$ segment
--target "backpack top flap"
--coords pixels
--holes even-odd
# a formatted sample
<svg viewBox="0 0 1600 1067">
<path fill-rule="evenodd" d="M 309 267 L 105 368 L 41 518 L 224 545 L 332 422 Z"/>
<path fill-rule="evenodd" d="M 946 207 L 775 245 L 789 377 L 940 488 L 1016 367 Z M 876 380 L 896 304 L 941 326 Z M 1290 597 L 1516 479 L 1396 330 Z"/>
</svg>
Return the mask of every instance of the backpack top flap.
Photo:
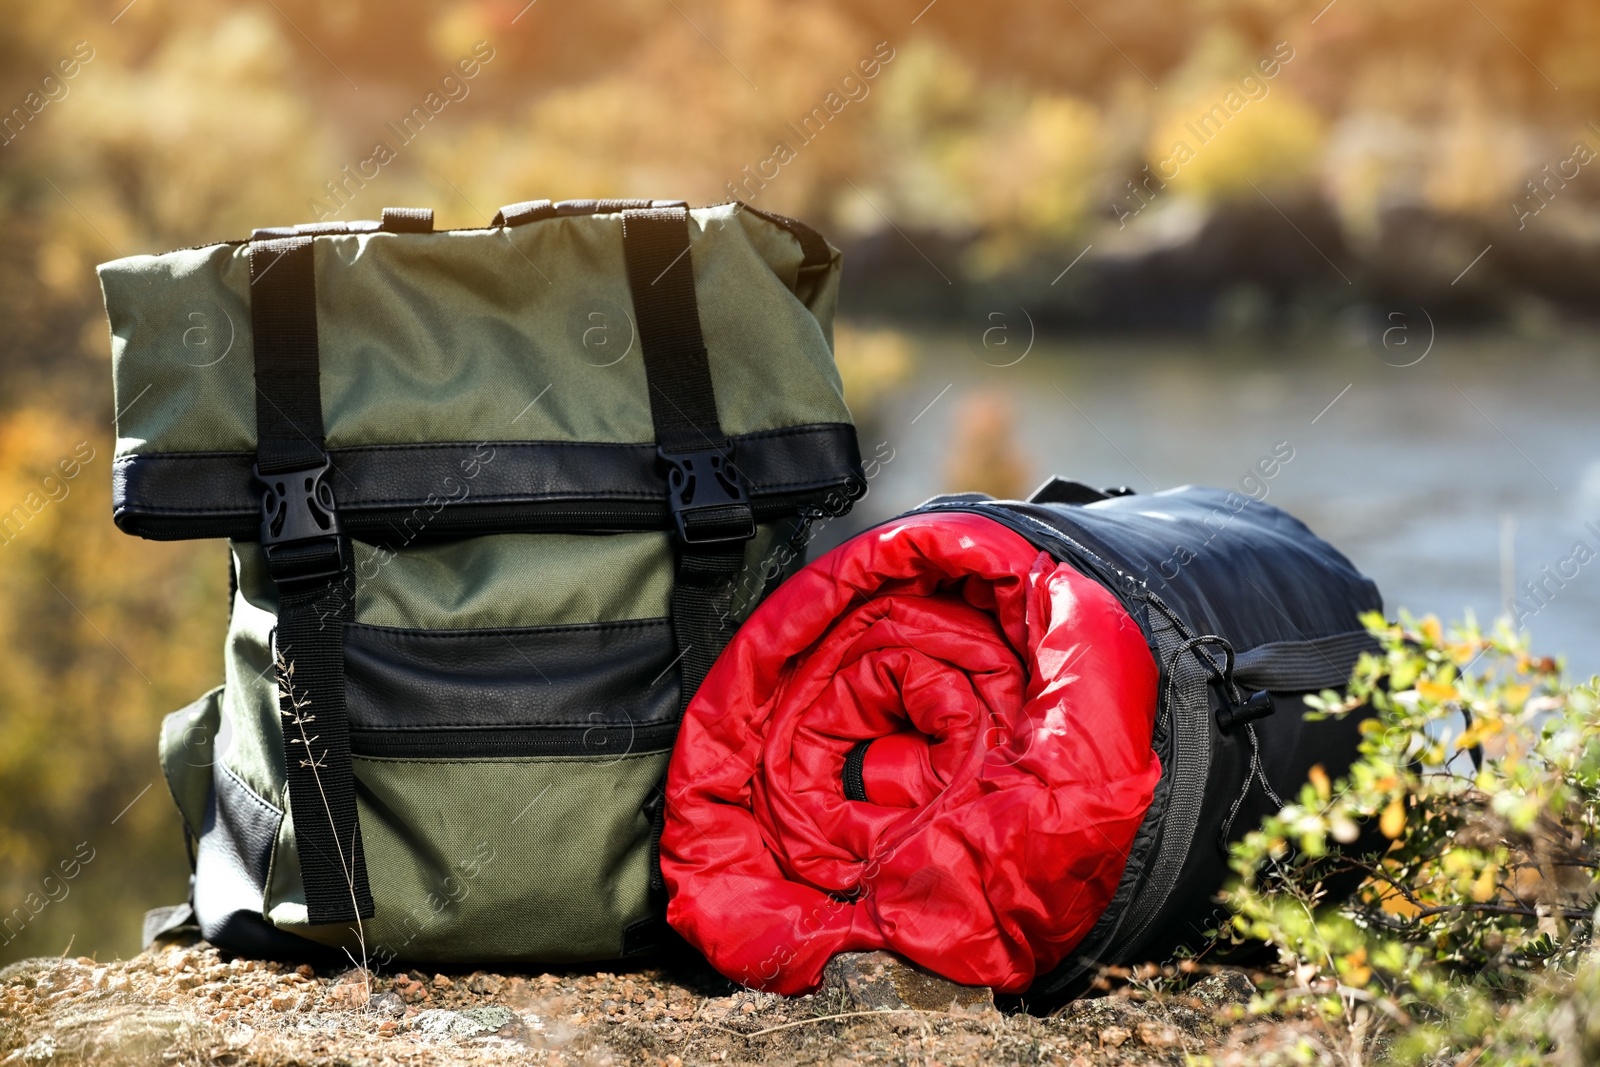
<svg viewBox="0 0 1600 1067">
<path fill-rule="evenodd" d="M 631 278 L 624 223 L 651 202 L 540 202 L 510 207 L 487 229 L 433 232 L 427 212 L 389 210 L 383 223 L 339 223 L 257 232 L 254 239 L 118 260 L 99 268 L 112 335 L 116 398 L 115 519 L 126 532 L 161 539 L 222 536 L 254 540 L 260 519 L 260 489 L 253 478 L 258 438 L 258 387 L 268 396 L 252 325 L 252 253 L 273 237 L 309 244 L 303 272 L 311 273 L 322 431 L 345 531 L 370 538 L 418 507 L 452 503 L 429 527 L 429 534 L 672 528 L 667 465 L 658 455 L 644 340 L 674 315 L 697 314 L 721 433 L 745 486 L 758 521 L 812 507 L 841 511 L 860 484 L 858 451 L 831 351 L 839 253 L 802 224 L 732 204 L 688 211 L 686 263 L 665 262 L 656 279 Z M 640 286 L 649 300 L 687 266 L 679 301 L 654 300 L 655 326 L 641 318 Z"/>
</svg>

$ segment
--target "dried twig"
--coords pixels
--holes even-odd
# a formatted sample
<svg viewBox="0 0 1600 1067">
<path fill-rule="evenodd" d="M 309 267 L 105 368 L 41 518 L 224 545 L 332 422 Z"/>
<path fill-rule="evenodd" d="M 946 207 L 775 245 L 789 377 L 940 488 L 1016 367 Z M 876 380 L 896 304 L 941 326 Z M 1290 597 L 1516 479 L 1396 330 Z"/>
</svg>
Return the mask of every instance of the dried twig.
<svg viewBox="0 0 1600 1067">
<path fill-rule="evenodd" d="M 280 683 L 280 693 L 288 698 L 290 710 L 281 712 L 288 726 L 296 727 L 299 737 L 290 737 L 290 743 L 303 745 L 306 755 L 299 765 L 311 768 L 330 827 L 334 832 L 335 847 L 350 895 L 358 945 L 361 953 L 360 967 L 364 995 L 367 1001 L 371 1000 L 371 977 L 364 929 L 354 882 L 355 840 L 350 841 L 350 855 L 347 859 L 337 839 L 337 828 L 319 771 L 325 766 L 326 750 L 319 754 L 312 752 L 311 744 L 321 735 L 308 735 L 307 726 L 315 721 L 315 715 L 305 713 L 312 704 L 311 695 L 296 691 L 293 681 L 294 664 L 279 651 L 276 661 Z"/>
<path fill-rule="evenodd" d="M 905 1009 L 882 1009 L 841 1013 L 808 1018 L 772 1026 L 749 1032 L 740 1031 L 709 1022 L 702 1024 L 722 1032 L 748 1039 L 803 1026 L 819 1023 L 844 1019 L 902 1014 L 931 1015 L 947 1015 L 951 1013 L 922 1009 L 907 1008 Z"/>
</svg>

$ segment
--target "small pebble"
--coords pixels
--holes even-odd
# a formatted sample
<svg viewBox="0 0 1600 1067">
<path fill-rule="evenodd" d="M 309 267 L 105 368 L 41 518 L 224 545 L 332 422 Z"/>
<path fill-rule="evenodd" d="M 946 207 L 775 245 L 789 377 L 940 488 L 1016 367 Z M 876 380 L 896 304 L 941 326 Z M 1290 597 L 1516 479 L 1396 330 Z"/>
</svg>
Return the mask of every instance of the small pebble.
<svg viewBox="0 0 1600 1067">
<path fill-rule="evenodd" d="M 474 974 L 468 979 L 467 986 L 470 991 L 482 995 L 495 995 L 500 993 L 505 981 L 499 976 L 479 972 Z"/>
<path fill-rule="evenodd" d="M 404 1015 L 406 1008 L 403 997 L 392 990 L 374 997 L 368 1006 L 376 1014 L 397 1017 Z"/>
<path fill-rule="evenodd" d="M 1183 1033 L 1173 1026 L 1152 1022 L 1146 1022 L 1139 1025 L 1138 1033 L 1141 1043 L 1148 1047 L 1158 1049 L 1169 1049 L 1179 1047 L 1183 1042 Z"/>
</svg>

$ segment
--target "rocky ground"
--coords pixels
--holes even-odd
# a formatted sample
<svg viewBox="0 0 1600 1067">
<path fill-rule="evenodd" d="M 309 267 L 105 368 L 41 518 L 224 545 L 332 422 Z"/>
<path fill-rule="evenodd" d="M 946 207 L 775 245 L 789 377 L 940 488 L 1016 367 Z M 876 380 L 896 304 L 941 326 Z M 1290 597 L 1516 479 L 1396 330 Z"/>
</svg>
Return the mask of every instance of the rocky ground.
<svg viewBox="0 0 1600 1067">
<path fill-rule="evenodd" d="M 60 1064 L 212 1064 L 239 1067 L 354 1065 L 534 1064 L 539 1065 L 844 1064 L 1215 1064 L 1266 1065 L 1333 1061 L 1329 1036 L 1314 1019 L 1263 1015 L 1250 977 L 1239 971 L 1197 972 L 1186 989 L 1156 992 L 1159 982 L 1129 982 L 1106 995 L 1076 1002 L 1052 1017 L 1003 1014 L 987 991 L 952 985 L 879 953 L 839 957 L 816 995 L 790 999 L 738 989 L 699 965 L 683 963 L 626 972 L 586 970 L 554 973 L 410 972 L 365 976 L 358 969 L 339 973 L 227 957 L 205 944 L 161 946 L 125 962 L 99 963 L 86 957 L 31 959 L 0 970 L 0 1066 Z"/>
</svg>

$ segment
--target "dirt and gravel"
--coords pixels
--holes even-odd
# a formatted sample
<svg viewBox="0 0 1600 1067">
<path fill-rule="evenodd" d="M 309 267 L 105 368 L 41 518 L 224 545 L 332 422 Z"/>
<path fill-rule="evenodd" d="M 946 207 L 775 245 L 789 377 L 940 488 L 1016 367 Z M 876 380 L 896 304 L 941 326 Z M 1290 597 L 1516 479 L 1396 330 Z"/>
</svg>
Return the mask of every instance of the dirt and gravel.
<svg viewBox="0 0 1600 1067">
<path fill-rule="evenodd" d="M 1001 1013 L 987 990 L 957 987 L 877 953 L 839 957 L 818 994 L 791 999 L 739 989 L 694 961 L 677 960 L 635 970 L 574 970 L 546 973 L 417 970 L 375 975 L 232 958 L 203 943 L 157 947 L 130 960 L 101 963 L 87 957 L 29 959 L 0 970 L 0 1066 L 35 1067 L 50 1064 L 213 1064 L 228 1067 L 490 1064 L 576 1065 L 879 1064 L 975 1065 L 1014 1064 L 1268 1064 L 1321 1061 L 1330 1050 L 1314 1018 L 1263 1015 L 1250 978 L 1235 970 L 1196 975 L 1186 989 L 1156 992 L 1157 982 L 1126 984 L 1107 995 L 1076 1002 L 1051 1018 Z"/>
</svg>

